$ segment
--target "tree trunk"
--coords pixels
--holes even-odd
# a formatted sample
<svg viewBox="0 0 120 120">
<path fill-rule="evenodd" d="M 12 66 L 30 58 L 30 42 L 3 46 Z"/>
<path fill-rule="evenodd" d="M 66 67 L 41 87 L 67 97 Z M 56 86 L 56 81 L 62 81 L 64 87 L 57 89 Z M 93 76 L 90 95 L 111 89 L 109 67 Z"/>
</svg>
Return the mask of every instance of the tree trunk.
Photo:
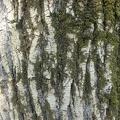
<svg viewBox="0 0 120 120">
<path fill-rule="evenodd" d="M 0 0 L 0 120 L 120 120 L 120 47 L 120 0 Z"/>
</svg>

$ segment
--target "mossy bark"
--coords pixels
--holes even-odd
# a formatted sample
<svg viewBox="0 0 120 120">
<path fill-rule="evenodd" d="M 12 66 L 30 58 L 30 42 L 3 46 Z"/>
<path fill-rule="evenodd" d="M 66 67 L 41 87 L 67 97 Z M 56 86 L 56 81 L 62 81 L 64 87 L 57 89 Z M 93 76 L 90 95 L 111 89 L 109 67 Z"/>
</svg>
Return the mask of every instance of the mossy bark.
<svg viewBox="0 0 120 120">
<path fill-rule="evenodd" d="M 0 120 L 66 120 L 64 119 L 73 120 L 120 120 L 120 63 L 120 1 L 118 0 L 33 0 L 0 0 L 0 35 L 1 33 L 0 42 L 0 102 Z"/>
</svg>

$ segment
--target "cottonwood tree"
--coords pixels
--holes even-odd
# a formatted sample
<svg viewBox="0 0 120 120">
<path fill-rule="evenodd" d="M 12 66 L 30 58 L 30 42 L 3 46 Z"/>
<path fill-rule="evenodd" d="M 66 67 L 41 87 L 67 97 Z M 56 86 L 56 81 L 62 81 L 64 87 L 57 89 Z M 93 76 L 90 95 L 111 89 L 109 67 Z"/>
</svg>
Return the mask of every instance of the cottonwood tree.
<svg viewBox="0 0 120 120">
<path fill-rule="evenodd" d="M 0 0 L 0 120 L 119 120 L 120 118 L 120 0 Z"/>
</svg>

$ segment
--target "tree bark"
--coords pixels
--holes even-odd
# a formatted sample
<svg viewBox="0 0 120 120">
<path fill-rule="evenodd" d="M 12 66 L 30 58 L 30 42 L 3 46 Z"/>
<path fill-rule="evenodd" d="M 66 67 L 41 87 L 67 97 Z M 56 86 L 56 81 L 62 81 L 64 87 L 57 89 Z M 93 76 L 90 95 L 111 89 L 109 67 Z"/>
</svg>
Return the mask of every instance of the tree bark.
<svg viewBox="0 0 120 120">
<path fill-rule="evenodd" d="M 120 41 L 120 0 L 0 0 L 0 120 L 119 120 L 120 118 Z"/>
</svg>

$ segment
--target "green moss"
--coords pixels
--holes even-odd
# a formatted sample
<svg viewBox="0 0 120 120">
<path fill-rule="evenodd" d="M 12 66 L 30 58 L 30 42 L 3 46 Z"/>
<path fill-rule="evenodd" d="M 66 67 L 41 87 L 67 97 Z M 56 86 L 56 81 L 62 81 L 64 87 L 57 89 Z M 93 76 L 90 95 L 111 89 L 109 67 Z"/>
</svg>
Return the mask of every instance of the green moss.
<svg viewBox="0 0 120 120">
<path fill-rule="evenodd" d="M 110 101 L 110 105 L 111 107 L 109 108 L 111 112 L 111 114 L 109 115 L 114 116 L 118 119 L 120 118 L 120 113 L 119 115 L 120 108 L 119 110 L 120 104 L 119 100 L 120 98 L 120 93 L 119 89 L 120 85 L 119 81 L 120 77 L 120 73 L 119 70 L 120 72 L 119 59 L 120 61 L 119 56 L 119 52 L 117 52 L 119 49 L 119 42 L 115 42 L 114 44 L 115 46 L 113 52 L 112 52 L 110 61 L 111 63 L 110 69 L 112 70 L 112 81 L 114 85 L 113 87 L 110 95 L 111 95 L 109 99 Z"/>
<path fill-rule="evenodd" d="M 83 98 L 84 100 L 89 99 L 92 91 L 91 82 L 89 81 L 91 81 L 90 77 L 90 73 L 88 72 L 86 72 L 85 77 L 84 83 L 83 86 Z"/>
<path fill-rule="evenodd" d="M 116 14 L 119 20 L 120 16 L 120 1 L 118 0 L 117 0 L 115 8 L 116 10 Z"/>
<path fill-rule="evenodd" d="M 115 85 L 112 89 L 110 94 L 108 98 L 109 102 L 108 103 L 108 108 L 106 110 L 106 118 L 104 119 L 113 119 L 113 117 L 117 118 L 118 114 L 118 101 L 119 103 L 117 96 L 117 91 L 115 87 Z"/>
<path fill-rule="evenodd" d="M 45 105 L 42 109 L 43 119 L 46 120 L 50 119 L 51 120 L 55 120 L 53 116 L 53 112 L 50 108 L 50 106 L 48 102 L 47 101 L 46 99 Z"/>
<path fill-rule="evenodd" d="M 92 91 L 91 83 L 90 74 L 89 68 L 90 62 L 90 58 L 91 60 L 90 56 L 90 54 L 87 59 L 86 65 L 85 76 L 84 82 L 83 85 L 83 98 L 85 101 L 90 100 L 90 98 Z"/>
<path fill-rule="evenodd" d="M 73 106 L 75 103 L 75 99 L 74 99 L 76 95 L 76 87 L 74 81 L 74 79 L 71 85 L 71 92 L 70 90 L 72 101 Z"/>
<path fill-rule="evenodd" d="M 22 29 L 23 25 L 24 16 L 23 15 L 17 24 L 16 23 L 16 27 L 19 31 L 19 29 Z"/>
</svg>

